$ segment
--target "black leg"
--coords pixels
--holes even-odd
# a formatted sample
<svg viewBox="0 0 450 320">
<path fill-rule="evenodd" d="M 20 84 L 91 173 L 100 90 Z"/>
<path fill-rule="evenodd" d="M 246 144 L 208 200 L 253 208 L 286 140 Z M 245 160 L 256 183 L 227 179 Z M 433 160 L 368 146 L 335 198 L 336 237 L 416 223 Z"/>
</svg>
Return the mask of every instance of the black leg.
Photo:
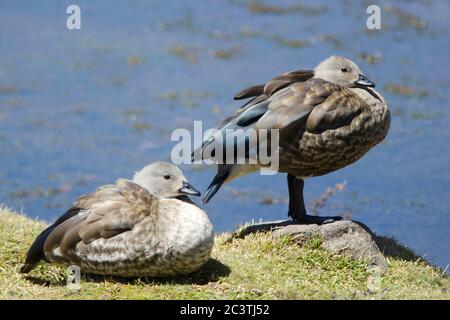
<svg viewBox="0 0 450 320">
<path fill-rule="evenodd" d="M 294 176 L 289 174 L 287 176 L 288 183 L 289 197 L 289 210 L 288 214 L 294 221 L 306 215 L 306 210 L 305 208 L 303 195 L 304 181 L 303 179 L 298 179 Z"/>
<path fill-rule="evenodd" d="M 289 198 L 289 210 L 288 215 L 295 221 L 299 223 L 310 224 L 319 224 L 330 223 L 335 221 L 342 220 L 342 217 L 323 217 L 307 215 L 303 197 L 304 181 L 303 179 L 299 179 L 292 175 L 288 174 L 287 177 L 288 182 Z"/>
</svg>

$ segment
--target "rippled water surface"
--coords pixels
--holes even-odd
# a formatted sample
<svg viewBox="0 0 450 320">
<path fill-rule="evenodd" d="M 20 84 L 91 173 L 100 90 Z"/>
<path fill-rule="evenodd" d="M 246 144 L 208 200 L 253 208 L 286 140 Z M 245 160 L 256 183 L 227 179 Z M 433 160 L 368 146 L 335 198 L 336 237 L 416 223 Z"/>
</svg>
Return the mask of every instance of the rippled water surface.
<svg viewBox="0 0 450 320">
<path fill-rule="evenodd" d="M 333 196 L 318 210 L 319 214 L 341 214 L 366 223 L 377 233 L 393 236 L 443 268 L 450 263 L 450 196 L 450 105 L 450 2 L 437 0 L 380 2 L 382 10 L 382 30 L 369 32 L 366 28 L 366 5 L 361 1 L 271 1 L 257 2 L 236 0 L 198 1 L 128 1 L 111 3 L 103 1 L 0 1 L 0 202 L 34 217 L 52 221 L 66 209 L 75 198 L 119 177 L 128 177 L 146 164 L 157 159 L 169 160 L 171 147 L 170 134 L 174 128 L 192 128 L 194 120 L 203 120 L 205 126 L 212 126 L 241 105 L 230 98 L 244 86 L 260 83 L 280 73 L 294 69 L 310 68 L 331 54 L 344 55 L 356 61 L 387 99 L 392 111 L 392 125 L 387 139 L 356 164 L 334 173 L 306 181 L 305 195 L 310 209 L 314 209 L 317 198 L 330 187 L 346 182 L 345 188 Z M 226 185 L 206 207 L 217 231 L 229 230 L 246 221 L 281 219 L 286 218 L 287 189 L 284 175 L 266 177 L 255 174 Z M 204 191 L 214 174 L 214 168 L 184 166 L 185 173 L 196 187 Z M 76 2 L 82 9 L 82 30 L 70 31 L 65 28 L 66 6 Z"/>
</svg>

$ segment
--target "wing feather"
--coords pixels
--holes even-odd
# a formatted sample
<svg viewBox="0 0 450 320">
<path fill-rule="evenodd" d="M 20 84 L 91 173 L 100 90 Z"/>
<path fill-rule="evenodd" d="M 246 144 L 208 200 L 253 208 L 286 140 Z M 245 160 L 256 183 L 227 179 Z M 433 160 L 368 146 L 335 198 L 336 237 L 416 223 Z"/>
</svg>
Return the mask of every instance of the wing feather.
<svg viewBox="0 0 450 320">
<path fill-rule="evenodd" d="M 315 72 L 312 70 L 298 70 L 285 73 L 272 79 L 265 84 L 262 85 L 258 85 L 246 88 L 237 93 L 234 98 L 236 100 L 246 99 L 252 97 L 256 97 L 262 95 L 268 97 L 283 88 L 293 83 L 298 82 L 304 82 L 313 77 Z"/>
<path fill-rule="evenodd" d="M 88 244 L 100 238 L 107 239 L 130 230 L 140 221 L 146 217 L 156 212 L 157 202 L 154 196 L 150 194 L 147 190 L 131 181 L 123 179 L 119 179 L 114 185 L 107 185 L 99 188 L 94 192 L 80 198 L 74 203 L 74 207 L 79 208 L 79 213 L 75 216 L 65 221 L 56 227 L 50 234 L 44 244 L 44 250 L 46 254 L 51 254 L 58 246 L 62 255 L 66 254 L 69 250 L 74 248 L 81 240 L 84 244 Z"/>
<path fill-rule="evenodd" d="M 226 135 L 226 129 L 252 128 L 257 129 L 279 129 L 280 142 L 291 141 L 294 136 L 306 131 L 312 133 L 321 133 L 326 130 L 332 130 L 349 124 L 364 108 L 368 107 L 366 102 L 348 89 L 318 78 L 312 78 L 313 71 L 294 71 L 275 78 L 266 84 L 262 93 L 260 86 L 248 88 L 247 96 L 249 92 L 262 94 L 239 109 L 218 127 L 219 131 L 205 139 L 201 148 L 195 151 L 193 160 L 207 158 L 209 154 L 213 155 L 216 153 L 207 151 L 215 150 L 216 140 L 221 143 Z M 235 144 L 244 144 L 248 140 L 237 138 Z M 225 147 L 229 148 L 237 148 L 239 145 Z M 246 95 L 243 91 L 239 97 Z"/>
</svg>

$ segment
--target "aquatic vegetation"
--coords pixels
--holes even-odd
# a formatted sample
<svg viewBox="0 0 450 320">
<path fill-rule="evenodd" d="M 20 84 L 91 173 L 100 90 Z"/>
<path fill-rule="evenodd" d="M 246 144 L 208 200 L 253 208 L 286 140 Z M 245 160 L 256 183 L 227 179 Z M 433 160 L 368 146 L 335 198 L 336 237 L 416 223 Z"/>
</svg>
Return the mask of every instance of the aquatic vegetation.
<svg viewBox="0 0 450 320">
<path fill-rule="evenodd" d="M 179 44 L 171 46 L 168 50 L 168 52 L 180 58 L 184 59 L 184 60 L 193 64 L 197 63 L 199 58 L 199 50 L 196 48 L 191 47 L 180 44 Z"/>
<path fill-rule="evenodd" d="M 336 183 L 334 187 L 328 187 L 321 195 L 314 199 L 313 199 L 311 207 L 311 212 L 315 215 L 317 215 L 320 208 L 323 208 L 330 197 L 334 196 L 337 192 L 343 192 L 347 184 L 347 181 L 343 181 L 342 183 Z"/>
<path fill-rule="evenodd" d="M 40 198 L 44 198 L 51 197 L 57 195 L 61 193 L 66 193 L 70 191 L 72 187 L 70 184 L 66 184 L 59 187 L 51 187 L 47 189 L 46 189 L 42 187 L 38 187 L 31 189 L 24 189 L 11 192 L 10 196 L 14 198 L 36 197 Z"/>
<path fill-rule="evenodd" d="M 194 21 L 192 16 L 191 15 L 187 15 L 179 19 L 158 22 L 157 27 L 158 31 L 170 31 L 180 29 L 191 31 L 195 30 L 193 22 Z"/>
<path fill-rule="evenodd" d="M 173 91 L 160 94 L 158 96 L 161 100 L 165 100 L 169 101 L 174 105 L 181 105 L 186 107 L 189 109 L 193 109 L 197 108 L 200 104 L 201 100 L 215 96 L 211 92 L 205 91 L 201 92 L 197 92 L 189 90 L 185 90 L 183 91 Z"/>
<path fill-rule="evenodd" d="M 426 29 L 427 29 L 428 23 L 418 17 L 408 13 L 405 11 L 392 5 L 385 5 L 383 8 L 385 12 L 392 14 L 396 16 L 399 22 L 399 26 L 404 27 L 409 27 L 414 29 L 417 31 L 422 31 Z"/>
<path fill-rule="evenodd" d="M 383 56 L 381 52 L 377 51 L 378 52 L 371 53 L 363 52 L 358 55 L 360 59 L 364 61 L 369 64 L 376 64 L 380 62 L 382 60 Z"/>
<path fill-rule="evenodd" d="M 258 32 L 253 30 L 252 28 L 248 27 L 243 27 L 239 30 L 238 34 L 240 37 L 247 38 L 257 37 L 261 34 Z"/>
<path fill-rule="evenodd" d="M 0 94 L 9 94 L 17 92 L 18 88 L 14 86 L 2 85 L 0 85 Z"/>
<path fill-rule="evenodd" d="M 401 85 L 392 83 L 388 83 L 384 85 L 384 90 L 385 90 L 391 93 L 400 95 L 409 96 L 415 96 L 424 97 L 428 95 L 429 94 L 427 90 L 423 89 L 418 89 L 405 85 Z"/>
<path fill-rule="evenodd" d="M 151 127 L 150 123 L 143 121 L 137 121 L 133 123 L 133 129 L 136 130 L 147 130 L 151 128 Z"/>
<path fill-rule="evenodd" d="M 262 2 L 262 1 L 255 0 L 250 2 L 248 6 L 249 11 L 256 14 L 275 14 L 279 15 L 283 14 L 302 13 L 300 14 L 315 16 L 323 13 L 328 9 L 324 6 L 315 6 L 299 4 L 289 6 L 285 6 L 269 5 Z"/>
<path fill-rule="evenodd" d="M 137 55 L 129 55 L 127 59 L 127 64 L 130 66 L 137 66 L 143 63 L 144 61 L 144 60 L 141 56 Z"/>
<path fill-rule="evenodd" d="M 214 58 L 225 60 L 229 60 L 242 53 L 243 50 L 242 47 L 234 47 L 230 49 L 213 49 L 208 51 L 209 56 L 213 57 Z"/>
<path fill-rule="evenodd" d="M 306 47 L 310 45 L 310 42 L 305 40 L 295 39 L 287 39 L 279 35 L 276 35 L 272 37 L 273 40 L 281 46 L 285 47 L 294 48 L 302 48 Z"/>
<path fill-rule="evenodd" d="M 131 108 L 133 109 L 127 109 L 123 111 L 123 114 L 131 119 L 136 119 L 140 117 L 144 116 L 147 114 L 147 110 L 143 109 L 135 108 Z"/>
<path fill-rule="evenodd" d="M 208 35 L 211 39 L 222 40 L 227 41 L 232 39 L 232 35 L 231 35 L 228 33 L 227 33 L 217 30 L 206 33 L 208 34 Z"/>
<path fill-rule="evenodd" d="M 316 36 L 315 36 L 310 39 L 310 42 L 313 44 L 317 43 L 326 42 L 331 43 L 334 49 L 342 49 L 343 45 L 342 41 L 338 38 L 330 34 L 320 34 Z"/>
<path fill-rule="evenodd" d="M 411 113 L 411 117 L 416 120 L 432 120 L 437 118 L 438 116 L 439 118 L 439 114 L 434 112 L 426 112 L 414 111 L 412 112 Z"/>
</svg>

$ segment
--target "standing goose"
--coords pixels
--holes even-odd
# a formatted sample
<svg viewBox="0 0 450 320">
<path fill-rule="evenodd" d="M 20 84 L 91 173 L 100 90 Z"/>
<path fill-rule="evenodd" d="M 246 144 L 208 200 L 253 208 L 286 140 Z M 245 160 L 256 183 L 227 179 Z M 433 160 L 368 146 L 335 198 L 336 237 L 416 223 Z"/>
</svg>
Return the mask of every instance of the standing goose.
<svg viewBox="0 0 450 320">
<path fill-rule="evenodd" d="M 189 184 L 180 169 L 170 163 L 154 162 L 135 174 L 133 180 L 120 179 L 113 184 L 100 187 L 94 192 L 83 196 L 77 200 L 71 208 L 52 225 L 43 231 L 34 242 L 28 252 L 26 261 L 20 272 L 28 274 L 40 260 L 63 265 L 78 265 L 84 272 L 96 274 L 129 277 L 152 276 L 157 277 L 187 274 L 199 269 L 209 259 L 213 244 L 213 231 L 212 226 L 205 212 L 189 200 L 188 195 L 198 196 L 201 194 Z"/>
<path fill-rule="evenodd" d="M 361 158 L 365 153 L 384 139 L 390 126 L 390 114 L 386 102 L 382 96 L 374 90 L 375 84 L 368 80 L 355 63 L 343 57 L 331 56 L 322 62 L 313 70 L 295 71 L 283 74 L 262 85 L 254 86 L 243 90 L 235 96 L 235 100 L 253 98 L 217 127 L 219 131 L 205 139 L 201 147 L 193 153 L 193 160 L 204 159 L 215 155 L 213 151 L 208 157 L 205 151 L 226 135 L 226 129 L 266 129 L 279 129 L 279 145 L 276 150 L 279 160 L 279 172 L 287 173 L 289 196 L 289 216 L 294 220 L 301 223 L 325 223 L 342 219 L 338 217 L 321 217 L 306 215 L 303 195 L 304 179 L 329 173 L 351 164 Z M 220 188 L 223 183 L 227 183 L 239 177 L 258 170 L 263 166 L 259 161 L 257 165 L 223 162 L 218 167 L 218 172 L 208 188 L 203 201 L 208 202 Z M 245 138 L 240 139 L 238 133 L 233 148 L 238 149 L 239 145 L 247 142 Z"/>
</svg>

